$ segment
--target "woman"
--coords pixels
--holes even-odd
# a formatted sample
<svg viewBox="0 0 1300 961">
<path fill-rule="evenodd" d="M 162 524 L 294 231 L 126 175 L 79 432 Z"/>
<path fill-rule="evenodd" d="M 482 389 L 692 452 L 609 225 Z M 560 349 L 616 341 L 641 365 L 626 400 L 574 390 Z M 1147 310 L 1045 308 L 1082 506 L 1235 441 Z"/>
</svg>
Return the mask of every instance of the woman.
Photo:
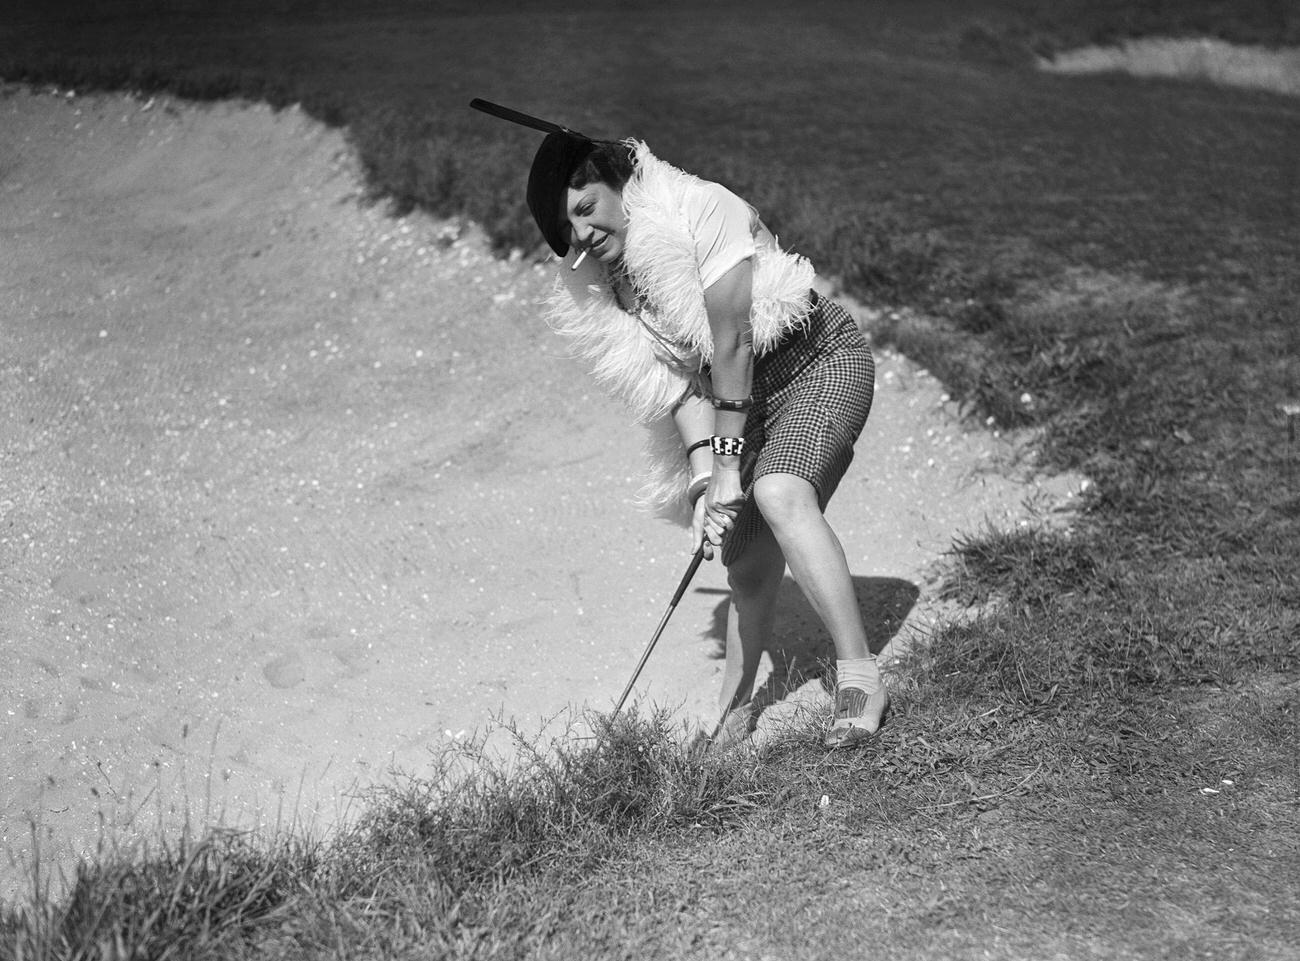
<svg viewBox="0 0 1300 961">
<path fill-rule="evenodd" d="M 526 200 L 544 238 L 563 260 L 547 317 L 593 364 L 597 377 L 627 402 L 638 420 L 652 428 L 648 450 L 652 477 L 642 494 L 648 503 L 691 524 L 692 547 L 711 559 L 719 549 L 731 589 L 727 622 L 721 736 L 731 740 L 752 730 L 750 703 L 760 657 L 768 643 L 779 586 L 787 566 L 834 641 L 837 658 L 836 710 L 825 743 L 834 748 L 872 736 L 885 719 L 890 699 L 871 651 L 843 549 L 822 512 L 853 456 L 853 445 L 869 413 L 874 381 L 873 356 L 855 324 L 841 307 L 810 290 L 815 271 L 806 259 L 783 251 L 752 209 L 724 187 L 695 178 L 656 158 L 643 143 L 595 141 L 567 130 L 554 130 L 541 143 L 530 172 Z"/>
</svg>

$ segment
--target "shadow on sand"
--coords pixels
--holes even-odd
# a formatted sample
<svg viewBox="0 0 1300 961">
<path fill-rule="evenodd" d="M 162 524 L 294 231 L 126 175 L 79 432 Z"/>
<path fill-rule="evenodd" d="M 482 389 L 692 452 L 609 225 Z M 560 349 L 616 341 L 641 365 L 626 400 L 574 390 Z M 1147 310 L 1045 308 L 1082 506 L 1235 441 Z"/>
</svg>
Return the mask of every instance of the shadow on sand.
<svg viewBox="0 0 1300 961">
<path fill-rule="evenodd" d="M 835 651 L 829 634 L 795 582 L 788 575 L 782 582 L 777 604 L 772 641 L 766 650 L 772 663 L 772 672 L 754 693 L 754 719 L 768 707 L 782 700 L 811 680 L 818 679 L 827 691 L 833 691 Z M 878 654 L 890 644 L 919 598 L 919 586 L 900 578 L 854 576 L 853 583 L 872 653 Z M 719 589 L 705 589 L 702 593 L 719 595 L 720 599 L 714 610 L 712 624 L 705 636 L 715 641 L 714 658 L 725 658 L 725 631 L 729 592 Z"/>
</svg>

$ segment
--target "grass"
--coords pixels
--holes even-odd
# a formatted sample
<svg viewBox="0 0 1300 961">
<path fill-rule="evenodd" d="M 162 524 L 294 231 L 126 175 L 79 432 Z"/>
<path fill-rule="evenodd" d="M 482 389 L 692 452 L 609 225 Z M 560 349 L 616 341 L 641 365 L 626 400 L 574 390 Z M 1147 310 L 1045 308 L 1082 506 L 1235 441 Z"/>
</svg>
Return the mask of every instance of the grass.
<svg viewBox="0 0 1300 961">
<path fill-rule="evenodd" d="M 431 777 L 407 778 L 372 792 L 360 817 L 324 841 L 287 833 L 266 840 L 226 830 L 151 852 L 110 852 L 81 865 L 66 898 L 36 897 L 28 907 L 6 910 L 0 922 L 6 958 L 301 956 L 301 951 L 323 955 L 396 957 L 458 952 L 468 934 L 510 909 L 517 885 L 543 877 L 572 886 L 629 845 L 682 834 L 708 836 L 724 831 L 767 802 L 772 794 L 757 765 L 713 753 L 683 751 L 673 724 L 664 713 L 645 718 L 623 716 L 610 726 L 595 720 L 595 738 L 570 732 L 544 748 L 521 739 L 522 756 L 507 763 L 484 756 L 473 744 L 445 752 Z"/>
<path fill-rule="evenodd" d="M 471 4 L 285 2 L 242 6 L 153 5 L 144 31 L 137 1 L 121 0 L 60 22 L 61 5 L 24 6 L 0 28 L 0 77 L 78 87 L 160 88 L 198 99 L 239 95 L 302 105 L 326 122 L 346 124 L 377 199 L 477 219 L 500 251 L 538 249 L 517 189 L 534 138 L 466 111 L 470 96 L 487 96 L 604 136 L 636 131 L 668 159 L 731 184 L 759 206 L 780 235 L 884 313 L 871 334 L 927 365 L 983 420 L 1033 430 L 1040 466 L 1084 470 L 1093 484 L 1070 529 L 958 532 L 941 592 L 977 613 L 940 627 L 897 673 L 898 715 L 862 752 L 826 756 L 813 718 L 763 749 L 703 758 L 682 752 L 662 718 L 631 718 L 612 741 L 549 744 L 521 768 L 415 782 L 377 793 L 357 824 L 329 838 L 220 836 L 100 859 L 83 867 L 71 895 L 3 908 L 0 957 L 493 957 L 856 957 L 868 944 L 904 957 L 1285 958 L 1300 922 L 1295 747 L 1300 620 L 1298 450 L 1283 404 L 1300 399 L 1296 198 L 1290 144 L 1300 135 L 1300 106 L 1281 97 L 1164 81 L 1042 76 L 1027 68 L 1031 55 L 1128 35 L 1201 33 L 1254 44 L 1296 43 L 1296 20 L 1281 3 L 1041 2 L 804 4 L 796 22 L 776 4 L 628 4 L 606 11 L 538 1 L 524 14 Z"/>
</svg>

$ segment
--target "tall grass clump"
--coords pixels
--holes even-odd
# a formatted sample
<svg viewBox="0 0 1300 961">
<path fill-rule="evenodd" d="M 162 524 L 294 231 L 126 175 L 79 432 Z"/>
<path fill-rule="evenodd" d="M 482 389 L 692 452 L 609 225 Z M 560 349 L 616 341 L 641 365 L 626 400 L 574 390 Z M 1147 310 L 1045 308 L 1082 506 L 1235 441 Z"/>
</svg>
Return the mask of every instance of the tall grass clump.
<svg viewBox="0 0 1300 961">
<path fill-rule="evenodd" d="M 248 939 L 259 926 L 269 924 L 316 875 L 321 851 L 315 842 L 302 836 L 283 836 L 267 844 L 246 833 L 218 829 L 197 840 L 186 836 L 173 844 L 163 840 L 154 848 L 125 851 L 104 844 L 91 858 L 78 865 L 66 896 L 53 897 L 48 879 L 33 878 L 33 898 L 22 907 L 6 907 L 0 917 L 0 957 L 38 961 L 88 961 L 101 959 L 221 957 L 219 946 Z"/>
<path fill-rule="evenodd" d="M 561 859 L 575 866 L 601 855 L 613 839 L 695 827 L 722 828 L 740 817 L 763 797 L 755 771 L 738 758 L 693 751 L 683 745 L 666 713 L 659 711 L 645 719 L 623 714 L 609 727 L 596 718 L 590 738 L 571 732 L 544 750 L 519 739 L 520 753 L 508 763 L 494 761 L 478 752 L 448 754 L 437 777 L 406 778 L 400 786 L 380 790 L 342 849 L 369 864 L 389 864 L 436 879 L 452 896 Z"/>
<path fill-rule="evenodd" d="M 117 851 L 106 847 L 77 869 L 68 894 L 58 898 L 38 882 L 29 905 L 6 910 L 0 921 L 0 958 L 48 959 L 241 957 L 293 950 L 335 951 L 341 943 L 382 957 L 451 944 L 493 912 L 505 911 L 500 892 L 544 876 L 567 884 L 625 850 L 628 844 L 732 829 L 763 804 L 769 792 L 753 752 L 713 753 L 691 749 L 665 711 L 645 717 L 630 712 L 612 720 L 589 716 L 590 736 L 572 729 L 545 745 L 516 735 L 517 754 L 505 759 L 487 754 L 481 744 L 450 749 L 435 759 L 433 774 L 397 778 L 393 784 L 371 789 L 356 820 L 317 843 L 293 836 L 267 838 L 225 830 L 151 851 Z"/>
</svg>

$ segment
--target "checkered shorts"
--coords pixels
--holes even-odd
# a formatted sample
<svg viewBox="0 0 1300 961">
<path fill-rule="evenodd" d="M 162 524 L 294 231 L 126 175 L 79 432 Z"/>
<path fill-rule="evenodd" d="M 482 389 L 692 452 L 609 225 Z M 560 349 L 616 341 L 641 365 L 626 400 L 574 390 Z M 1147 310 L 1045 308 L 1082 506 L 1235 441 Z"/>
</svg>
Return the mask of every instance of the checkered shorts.
<svg viewBox="0 0 1300 961">
<path fill-rule="evenodd" d="M 793 474 L 810 482 L 817 491 L 820 506 L 824 509 L 854 457 L 853 447 L 868 417 L 874 390 L 874 361 L 869 347 L 850 314 L 834 301 L 814 295 L 814 306 L 806 325 L 754 362 L 753 403 L 745 429 L 746 452 L 741 468 L 747 499 L 722 549 L 722 563 L 730 565 L 767 525 L 752 498 L 755 479 L 768 474 Z"/>
</svg>

